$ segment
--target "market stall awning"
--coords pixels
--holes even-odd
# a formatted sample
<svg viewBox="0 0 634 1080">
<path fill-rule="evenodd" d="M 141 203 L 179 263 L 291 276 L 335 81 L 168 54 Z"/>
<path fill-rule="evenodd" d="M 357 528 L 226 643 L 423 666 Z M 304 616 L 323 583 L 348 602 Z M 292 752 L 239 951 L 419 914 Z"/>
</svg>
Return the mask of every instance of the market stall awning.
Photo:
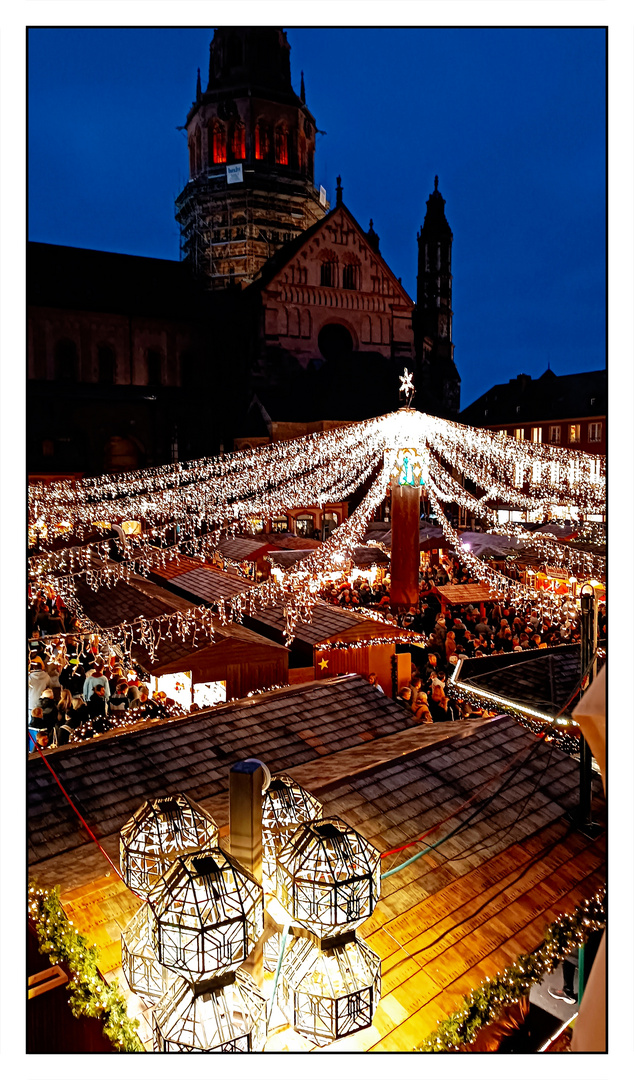
<svg viewBox="0 0 634 1080">
<path fill-rule="evenodd" d="M 445 602 L 451 605 L 491 602 L 497 599 L 500 594 L 483 584 L 473 583 L 475 584 L 434 586 L 433 591 L 439 595 Z"/>
</svg>

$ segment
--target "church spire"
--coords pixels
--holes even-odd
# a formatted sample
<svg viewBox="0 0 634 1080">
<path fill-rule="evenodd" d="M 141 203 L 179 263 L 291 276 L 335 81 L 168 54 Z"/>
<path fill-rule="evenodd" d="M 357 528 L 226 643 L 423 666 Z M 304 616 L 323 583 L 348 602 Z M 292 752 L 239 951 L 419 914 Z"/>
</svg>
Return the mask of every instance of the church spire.
<svg viewBox="0 0 634 1080">
<path fill-rule="evenodd" d="M 336 192 L 336 205 L 339 206 L 342 204 L 343 189 L 341 185 L 341 176 L 339 175 L 336 179 L 336 185 L 337 183 Z"/>
<path fill-rule="evenodd" d="M 200 67 L 197 70 L 196 95 L 196 101 L 199 102 L 202 96 Z"/>
<path fill-rule="evenodd" d="M 305 104 L 306 100 L 305 87 L 304 77 L 304 73 L 302 70 L 301 74 L 300 91 L 300 98 L 301 102 Z"/>
</svg>

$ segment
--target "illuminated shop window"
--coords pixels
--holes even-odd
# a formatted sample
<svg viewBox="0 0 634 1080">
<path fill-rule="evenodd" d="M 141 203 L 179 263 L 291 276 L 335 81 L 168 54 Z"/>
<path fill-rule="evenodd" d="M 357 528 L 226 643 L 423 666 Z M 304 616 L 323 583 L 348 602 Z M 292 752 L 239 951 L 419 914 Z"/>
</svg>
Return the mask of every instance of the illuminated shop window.
<svg viewBox="0 0 634 1080">
<path fill-rule="evenodd" d="M 313 514 L 303 514 L 296 517 L 296 533 L 298 536 L 311 537 L 315 527 L 314 518 Z"/>
<path fill-rule="evenodd" d="M 569 440 L 570 444 L 577 443 L 580 441 L 581 433 L 581 424 L 569 424 Z"/>
<path fill-rule="evenodd" d="M 542 443 L 542 427 L 533 427 L 531 431 L 531 439 L 533 443 Z"/>
</svg>

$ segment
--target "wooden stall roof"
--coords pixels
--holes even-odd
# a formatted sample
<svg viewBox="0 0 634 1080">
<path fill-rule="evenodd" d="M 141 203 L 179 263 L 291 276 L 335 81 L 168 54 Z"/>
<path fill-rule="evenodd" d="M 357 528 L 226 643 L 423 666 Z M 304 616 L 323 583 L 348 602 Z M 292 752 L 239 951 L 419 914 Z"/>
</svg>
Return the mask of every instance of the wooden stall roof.
<svg viewBox="0 0 634 1080">
<path fill-rule="evenodd" d="M 493 601 L 500 595 L 485 584 L 475 584 L 434 586 L 433 590 L 451 605 L 475 603 Z"/>
<path fill-rule="evenodd" d="M 463 996 L 539 945 L 550 922 L 593 895 L 605 880 L 605 833 L 592 840 L 575 829 L 564 815 L 577 804 L 578 763 L 504 715 L 490 721 L 424 726 L 398 731 L 374 741 L 330 747 L 325 755 L 287 756 L 281 767 L 321 800 L 325 815 L 338 814 L 383 852 L 408 843 L 439 825 L 423 843 L 429 843 L 461 825 L 456 835 L 382 883 L 381 901 L 358 932 L 382 960 L 382 995 L 372 1026 L 321 1051 L 410 1051 L 432 1033 L 436 1025 L 461 1006 Z M 77 828 L 65 840 L 60 833 L 60 802 L 40 762 L 29 762 L 29 786 L 47 804 L 39 828 L 50 838 L 37 851 L 31 838 L 32 877 L 43 884 L 61 882 L 63 904 L 78 929 L 88 931 L 101 949 L 101 969 L 116 974 L 120 962 L 120 935 L 139 903 L 121 882 L 106 875 L 106 862 Z M 126 817 L 148 793 L 194 789 L 166 775 L 177 754 L 167 754 L 160 728 L 152 728 L 144 737 L 147 766 L 118 755 L 116 743 L 125 741 L 129 759 L 132 736 L 119 736 L 112 748 L 104 741 L 56 751 L 48 758 L 82 806 L 89 823 L 103 828 L 105 849 L 112 855 L 117 851 L 116 821 Z M 219 775 L 214 764 L 213 794 L 202 800 L 221 826 L 222 845 L 226 847 L 228 767 L 236 757 L 232 743 Z M 250 741 L 248 749 L 278 771 L 280 758 L 269 752 L 264 731 Z M 418 844 L 382 860 L 382 872 L 399 865 L 422 848 Z M 603 826 L 605 809 L 599 783 L 594 791 L 593 816 Z M 317 684 L 322 690 L 362 683 L 355 678 Z M 29 802 L 30 827 L 43 814 Z M 269 696 L 269 702 L 290 700 L 287 691 Z M 134 778 L 131 793 L 125 783 L 124 765 Z M 117 754 L 104 778 L 110 748 Z"/>
<path fill-rule="evenodd" d="M 244 758 L 260 755 L 275 772 L 346 747 L 358 746 L 412 726 L 412 714 L 358 676 L 345 676 L 267 692 L 181 718 L 164 720 L 129 731 L 109 733 L 80 744 L 69 744 L 47 754 L 68 792 L 101 838 L 116 833 L 141 802 L 159 792 L 183 791 L 196 800 L 205 800 L 226 787 L 228 766 Z M 43 761 L 32 755 L 28 762 L 29 849 L 31 862 L 80 847 L 88 839 Z"/>
<path fill-rule="evenodd" d="M 387 638 L 402 643 L 421 644 L 421 636 L 394 624 L 369 618 L 365 618 L 364 620 L 355 625 L 337 632 L 329 637 L 325 642 L 348 642 L 353 643 L 357 641 Z"/>
<path fill-rule="evenodd" d="M 187 670 L 204 670 L 209 680 L 226 678 L 226 664 L 259 663 L 288 652 L 285 647 L 238 624 L 230 623 L 224 626 L 214 627 L 214 640 L 210 641 L 205 635 L 198 634 L 194 649 L 190 644 L 175 640 L 169 643 L 170 649 L 164 649 L 160 643 L 157 657 L 154 662 L 147 659 L 144 665 L 154 676 L 177 673 Z"/>
<path fill-rule="evenodd" d="M 478 658 L 464 658 L 453 678 L 458 687 L 474 688 L 556 717 L 568 702 L 579 684 L 581 673 L 580 645 L 574 644 L 548 649 Z M 569 717 L 574 700 L 566 712 Z"/>
<path fill-rule="evenodd" d="M 300 622 L 296 628 L 295 637 L 300 642 L 312 646 L 352 627 L 357 627 L 368 622 L 366 618 L 349 609 L 340 608 L 335 605 L 328 604 L 320 600 L 314 605 L 311 622 Z M 250 624 L 259 627 L 268 628 L 283 635 L 286 625 L 283 609 L 280 605 L 269 607 L 253 612 L 250 618 Z"/>
<path fill-rule="evenodd" d="M 168 591 L 145 582 L 139 578 L 133 577 L 129 583 L 120 580 L 111 587 L 102 587 L 95 591 L 79 579 L 76 584 L 77 596 L 86 615 L 96 624 L 105 629 L 136 618 L 140 616 L 151 619 L 172 611 L 182 611 L 191 609 L 194 605 L 184 601 Z"/>
<path fill-rule="evenodd" d="M 247 578 L 220 570 L 206 563 L 198 563 L 196 567 L 189 569 L 185 572 L 170 577 L 168 581 L 170 589 L 177 589 L 199 603 L 204 602 L 211 603 L 227 599 L 247 591 L 251 588 L 253 583 Z M 161 571 L 152 571 L 158 577 Z"/>
<path fill-rule="evenodd" d="M 255 537 L 241 535 L 233 537 L 225 537 L 220 540 L 218 544 L 218 551 L 228 558 L 239 561 L 244 559 L 253 560 L 268 549 L 268 545 L 266 541 Z"/>
</svg>

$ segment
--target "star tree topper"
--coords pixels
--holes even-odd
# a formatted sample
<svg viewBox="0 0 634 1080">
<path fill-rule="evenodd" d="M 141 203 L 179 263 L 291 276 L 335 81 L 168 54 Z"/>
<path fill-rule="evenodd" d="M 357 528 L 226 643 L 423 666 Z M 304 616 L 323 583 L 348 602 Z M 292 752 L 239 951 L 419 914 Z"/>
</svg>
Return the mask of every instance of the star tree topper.
<svg viewBox="0 0 634 1080">
<path fill-rule="evenodd" d="M 400 381 L 399 394 L 400 397 L 404 397 L 406 406 L 409 408 L 414 395 L 415 389 L 413 381 L 413 373 L 409 373 L 408 369 L 405 367 L 403 375 L 399 376 Z"/>
</svg>

